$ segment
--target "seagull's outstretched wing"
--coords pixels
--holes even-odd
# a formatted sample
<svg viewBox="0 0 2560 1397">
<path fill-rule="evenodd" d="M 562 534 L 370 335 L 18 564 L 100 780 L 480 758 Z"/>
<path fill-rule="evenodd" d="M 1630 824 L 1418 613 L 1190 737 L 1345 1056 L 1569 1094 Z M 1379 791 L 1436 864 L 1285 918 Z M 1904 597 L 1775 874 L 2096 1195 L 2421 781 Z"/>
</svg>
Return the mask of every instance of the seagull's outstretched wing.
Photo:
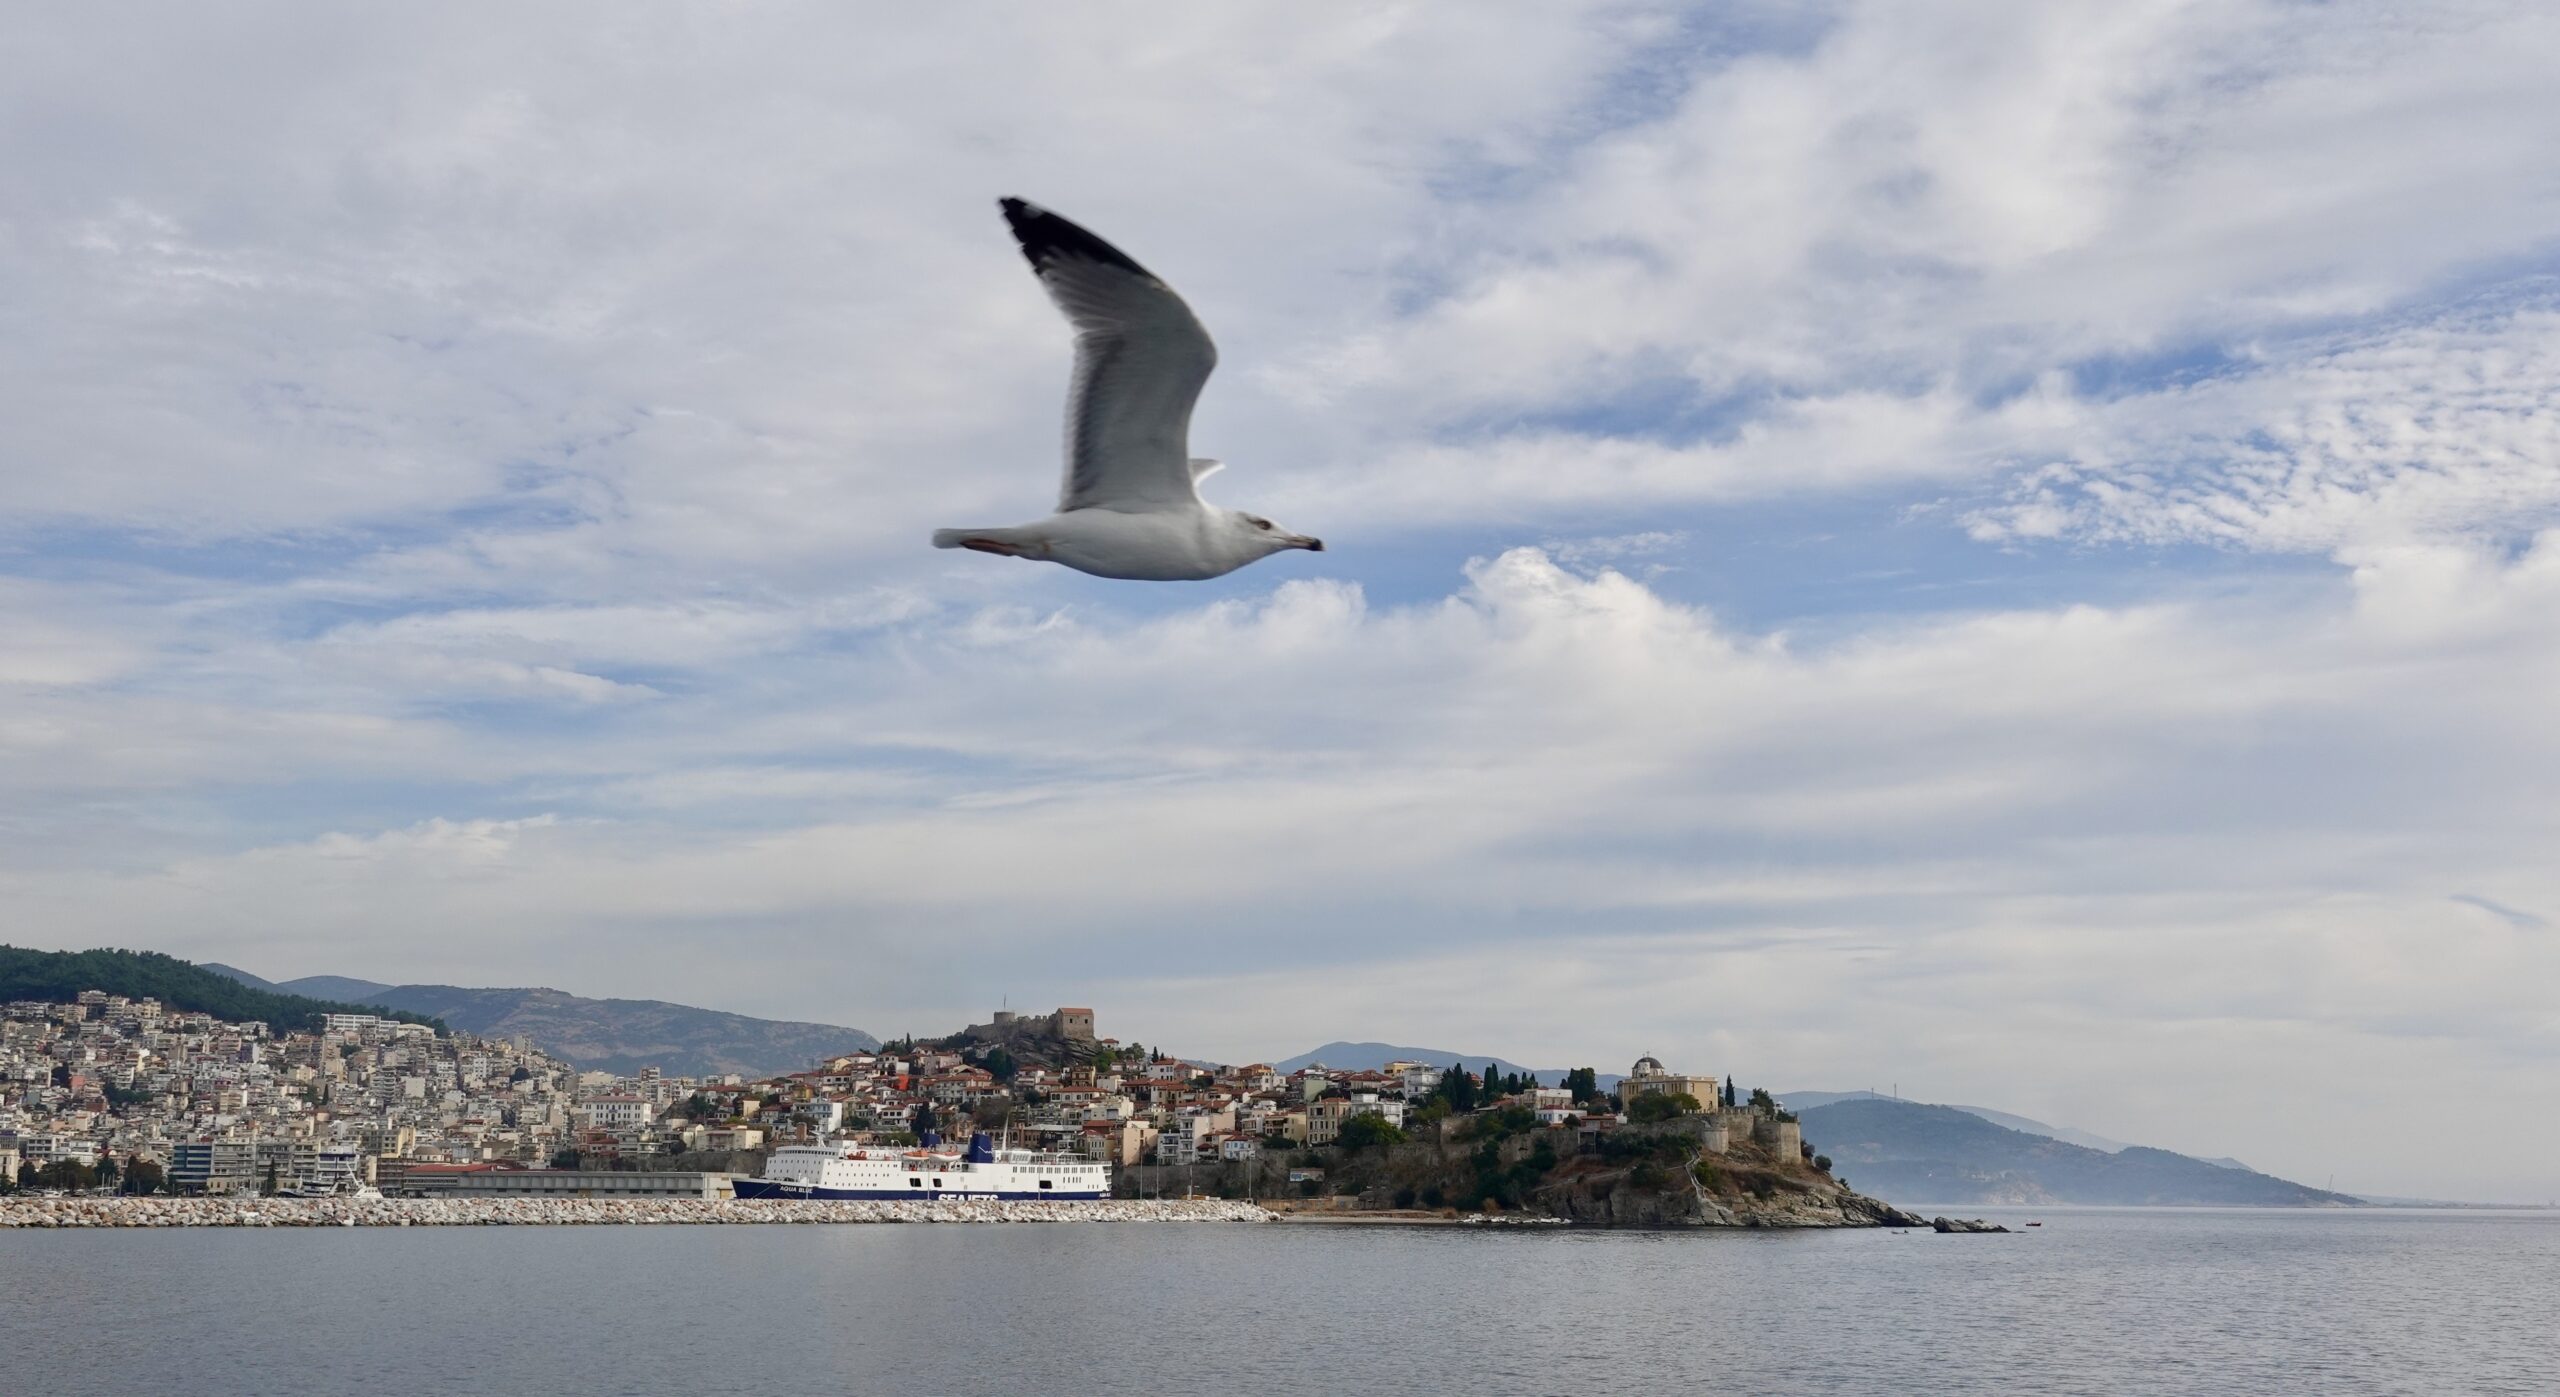
<svg viewBox="0 0 2560 1397">
<path fill-rule="evenodd" d="M 1188 506 L 1198 500 L 1192 467 L 1186 453 L 1188 422 L 1195 400 L 1216 363 L 1215 347 L 1191 311 L 1171 289 L 1118 249 L 1071 221 L 1018 198 L 1000 200 L 1005 218 L 1041 282 L 1076 331 L 1076 355 L 1067 408 L 1064 476 L 1059 511 L 1092 508 L 1139 512 Z"/>
</svg>

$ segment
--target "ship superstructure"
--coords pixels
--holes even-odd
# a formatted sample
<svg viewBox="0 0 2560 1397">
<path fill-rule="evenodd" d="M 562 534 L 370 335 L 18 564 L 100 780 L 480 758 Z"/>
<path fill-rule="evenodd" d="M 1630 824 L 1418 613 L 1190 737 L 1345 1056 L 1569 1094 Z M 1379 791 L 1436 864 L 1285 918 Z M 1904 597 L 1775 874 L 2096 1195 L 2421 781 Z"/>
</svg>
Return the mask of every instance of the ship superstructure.
<svg viewBox="0 0 2560 1397">
<path fill-rule="evenodd" d="M 978 1132 L 965 1150 L 950 1150 L 929 1132 L 912 1148 L 843 1143 L 785 1146 L 773 1151 L 760 1178 L 736 1180 L 734 1188 L 739 1199 L 862 1200 L 958 1198 L 1018 1200 L 1104 1200 L 1111 1195 L 1106 1165 L 1077 1156 L 997 1148 L 986 1133 Z"/>
</svg>

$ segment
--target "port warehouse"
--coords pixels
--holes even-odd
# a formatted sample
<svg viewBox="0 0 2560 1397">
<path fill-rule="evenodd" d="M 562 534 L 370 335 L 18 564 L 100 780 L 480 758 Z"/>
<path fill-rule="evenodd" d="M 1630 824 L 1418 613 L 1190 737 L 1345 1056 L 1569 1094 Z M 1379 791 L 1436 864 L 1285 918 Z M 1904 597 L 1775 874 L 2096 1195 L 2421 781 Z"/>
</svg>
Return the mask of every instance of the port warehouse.
<svg viewBox="0 0 2560 1397">
<path fill-rule="evenodd" d="M 728 1199 L 734 1197 L 733 1175 L 719 1172 L 508 1168 L 489 1163 L 441 1164 L 408 1164 L 387 1160 L 380 1164 L 379 1188 L 386 1196 L 430 1198 L 556 1197 Z"/>
</svg>

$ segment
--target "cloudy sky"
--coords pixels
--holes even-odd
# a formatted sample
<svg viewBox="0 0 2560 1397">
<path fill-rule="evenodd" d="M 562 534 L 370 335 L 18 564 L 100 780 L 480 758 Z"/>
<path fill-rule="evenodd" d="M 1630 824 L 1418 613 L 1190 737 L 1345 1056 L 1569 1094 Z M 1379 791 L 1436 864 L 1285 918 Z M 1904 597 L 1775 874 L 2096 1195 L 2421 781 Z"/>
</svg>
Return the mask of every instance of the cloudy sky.
<svg viewBox="0 0 2560 1397">
<path fill-rule="evenodd" d="M 1094 1003 L 1108 1032 L 1239 1060 L 1360 1036 L 1616 1070 L 1640 1053 L 1782 1089 L 1871 1087 L 1994 1106 L 2363 1191 L 2541 1201 L 2560 1180 L 2560 165 L 2560 21 L 2539 4 L 1980 3 L 1368 6 L 1312 24 L 1301 6 L 915 7 L 589 8 L 29 7 L 0 20 L 0 899 L 14 943 L 151 947 L 285 976 L 530 984 L 930 1033 L 998 1004 Z M 1068 341 L 994 213 L 1009 193 L 1087 221 L 1182 289 L 1221 343 L 1193 446 L 1231 463 L 1209 493 L 1328 540 L 1206 585 L 1126 584 L 924 545 L 931 528 L 1027 519 L 1051 502 Z"/>
</svg>

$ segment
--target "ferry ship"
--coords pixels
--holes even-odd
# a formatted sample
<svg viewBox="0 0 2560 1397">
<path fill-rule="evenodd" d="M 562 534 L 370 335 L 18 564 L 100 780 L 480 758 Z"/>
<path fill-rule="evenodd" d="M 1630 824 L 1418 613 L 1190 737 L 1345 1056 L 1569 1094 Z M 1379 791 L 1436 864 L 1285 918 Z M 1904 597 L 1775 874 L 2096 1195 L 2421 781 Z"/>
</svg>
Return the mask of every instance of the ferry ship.
<svg viewBox="0 0 2560 1397">
<path fill-rule="evenodd" d="M 945 1149 L 937 1136 L 928 1131 L 914 1148 L 821 1143 L 780 1147 L 772 1153 L 760 1178 L 735 1180 L 735 1196 L 740 1199 L 863 1200 L 959 1198 L 979 1199 L 1101 1201 L 1111 1196 L 1106 1165 L 1076 1156 L 997 1148 L 985 1132 L 974 1133 L 965 1152 Z"/>
</svg>

